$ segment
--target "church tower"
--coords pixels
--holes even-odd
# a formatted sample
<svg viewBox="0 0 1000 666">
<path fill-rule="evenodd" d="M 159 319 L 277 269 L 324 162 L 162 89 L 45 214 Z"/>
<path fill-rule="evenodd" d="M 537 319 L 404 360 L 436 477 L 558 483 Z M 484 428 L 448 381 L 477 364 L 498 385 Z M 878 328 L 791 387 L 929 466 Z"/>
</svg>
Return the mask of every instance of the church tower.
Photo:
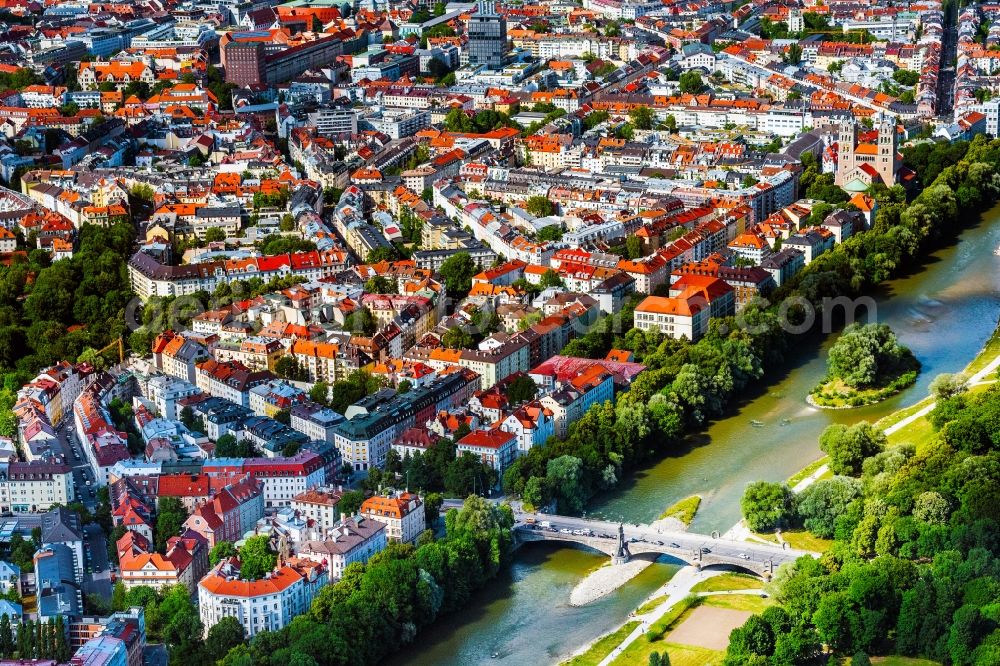
<svg viewBox="0 0 1000 666">
<path fill-rule="evenodd" d="M 852 120 L 845 120 L 840 123 L 838 138 L 838 158 L 835 182 L 838 186 L 842 186 L 853 170 L 855 166 L 855 151 L 857 143 L 857 124 Z"/>
<path fill-rule="evenodd" d="M 883 182 L 889 186 L 895 183 L 895 177 L 899 167 L 897 160 L 897 139 L 894 122 L 883 121 L 879 125 L 878 132 L 877 157 L 878 161 L 876 167 L 880 174 Z"/>
</svg>

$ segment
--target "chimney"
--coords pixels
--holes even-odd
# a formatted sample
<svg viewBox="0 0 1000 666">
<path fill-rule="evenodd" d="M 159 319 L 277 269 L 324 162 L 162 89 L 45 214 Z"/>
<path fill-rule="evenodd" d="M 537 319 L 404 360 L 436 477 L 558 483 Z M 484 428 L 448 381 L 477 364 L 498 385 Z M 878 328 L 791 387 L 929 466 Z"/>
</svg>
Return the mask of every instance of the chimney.
<svg viewBox="0 0 1000 666">
<path fill-rule="evenodd" d="M 339 515 L 341 515 L 341 522 L 343 525 L 346 521 L 347 517 L 346 513 L 343 512 Z"/>
</svg>

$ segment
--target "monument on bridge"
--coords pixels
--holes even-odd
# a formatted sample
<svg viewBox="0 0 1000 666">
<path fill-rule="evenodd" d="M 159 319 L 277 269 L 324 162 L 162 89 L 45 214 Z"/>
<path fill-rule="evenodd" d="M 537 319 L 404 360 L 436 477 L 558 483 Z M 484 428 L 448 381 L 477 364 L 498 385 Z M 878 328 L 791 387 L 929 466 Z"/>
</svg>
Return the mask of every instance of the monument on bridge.
<svg viewBox="0 0 1000 666">
<path fill-rule="evenodd" d="M 620 523 L 618 528 L 617 545 L 615 553 L 612 557 L 612 565 L 623 564 L 629 561 L 631 555 L 629 551 L 628 544 L 625 540 L 622 523 Z"/>
</svg>

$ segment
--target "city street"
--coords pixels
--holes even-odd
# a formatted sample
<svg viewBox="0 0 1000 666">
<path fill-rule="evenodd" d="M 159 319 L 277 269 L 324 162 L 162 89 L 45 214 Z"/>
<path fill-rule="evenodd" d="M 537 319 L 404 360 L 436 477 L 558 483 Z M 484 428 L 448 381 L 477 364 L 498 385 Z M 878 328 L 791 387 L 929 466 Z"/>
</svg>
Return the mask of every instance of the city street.
<svg viewBox="0 0 1000 666">
<path fill-rule="evenodd" d="M 97 505 L 96 488 L 92 471 L 76 436 L 72 419 L 66 418 L 56 430 L 58 441 L 67 462 L 73 469 L 74 484 L 78 500 L 84 504 L 89 511 L 94 511 Z M 88 479 L 92 485 L 87 486 Z"/>
<path fill-rule="evenodd" d="M 74 486 L 76 491 L 76 500 L 82 503 L 92 514 L 97 508 L 97 488 L 93 474 L 75 433 L 74 423 L 71 418 L 66 418 L 56 430 L 59 446 L 67 462 L 73 469 Z M 105 598 L 110 598 L 113 586 L 110 578 L 111 574 L 107 550 L 107 536 L 98 524 L 92 523 L 84 526 L 85 544 L 85 556 L 83 582 L 84 595 L 95 594 Z"/>
<path fill-rule="evenodd" d="M 97 523 L 92 523 L 84 527 L 85 535 L 85 553 L 84 594 L 97 594 L 106 598 L 110 598 L 113 586 L 110 579 L 110 572 L 107 548 L 107 537 Z"/>
</svg>

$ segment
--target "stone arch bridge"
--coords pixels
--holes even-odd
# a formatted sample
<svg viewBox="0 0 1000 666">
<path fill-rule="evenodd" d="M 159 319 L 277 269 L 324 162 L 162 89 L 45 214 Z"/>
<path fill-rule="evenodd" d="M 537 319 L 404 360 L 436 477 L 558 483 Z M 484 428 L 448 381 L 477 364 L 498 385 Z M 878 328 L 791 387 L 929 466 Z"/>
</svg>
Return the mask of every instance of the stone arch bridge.
<svg viewBox="0 0 1000 666">
<path fill-rule="evenodd" d="M 704 535 L 691 532 L 659 529 L 646 525 L 621 525 L 611 522 L 550 514 L 535 514 L 531 516 L 520 516 L 515 528 L 515 536 L 518 544 L 533 541 L 547 541 L 579 544 L 612 556 L 613 563 L 625 562 L 633 555 L 649 553 L 665 554 L 699 568 L 714 566 L 725 566 L 742 569 L 769 580 L 780 564 L 792 561 L 804 555 L 817 555 L 809 552 L 756 542 L 721 539 L 718 534 Z"/>
</svg>

